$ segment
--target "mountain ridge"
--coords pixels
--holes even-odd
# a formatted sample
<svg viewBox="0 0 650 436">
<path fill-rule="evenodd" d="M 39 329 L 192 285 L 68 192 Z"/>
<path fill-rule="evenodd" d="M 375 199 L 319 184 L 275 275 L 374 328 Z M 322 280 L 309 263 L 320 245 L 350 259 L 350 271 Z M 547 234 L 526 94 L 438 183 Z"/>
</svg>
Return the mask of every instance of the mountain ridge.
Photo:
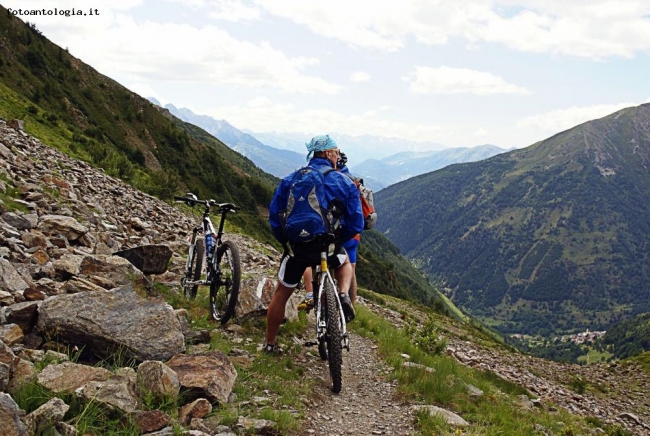
<svg viewBox="0 0 650 436">
<path fill-rule="evenodd" d="M 168 110 L 174 115 L 182 120 L 196 125 L 204 129 L 230 147 L 253 161 L 257 166 L 279 178 L 283 178 L 293 170 L 305 164 L 304 157 L 298 153 L 288 150 L 281 150 L 264 144 L 251 135 L 236 128 L 225 120 L 218 120 L 206 115 L 199 115 L 186 108 L 177 108 L 172 104 L 168 104 L 163 107 Z"/>
<path fill-rule="evenodd" d="M 454 302 L 504 333 L 544 333 L 588 328 L 601 330 L 620 319 L 648 310 L 649 287 L 645 278 L 650 272 L 645 264 L 649 232 L 647 197 L 650 193 L 650 104 L 620 110 L 609 116 L 582 124 L 525 148 L 498 155 L 479 162 L 458 164 L 393 185 L 377 193 L 376 201 L 385 218 L 376 226 L 434 280 L 446 287 Z"/>
<path fill-rule="evenodd" d="M 350 171 L 363 176 L 365 184 L 375 190 L 380 190 L 395 183 L 429 172 L 436 170 L 455 163 L 472 162 L 485 159 L 508 150 L 489 144 L 485 144 L 472 147 L 449 148 L 442 150 L 431 150 L 424 152 L 416 152 L 410 151 L 397 153 L 381 159 L 368 159 L 356 165 L 350 165 Z"/>
</svg>

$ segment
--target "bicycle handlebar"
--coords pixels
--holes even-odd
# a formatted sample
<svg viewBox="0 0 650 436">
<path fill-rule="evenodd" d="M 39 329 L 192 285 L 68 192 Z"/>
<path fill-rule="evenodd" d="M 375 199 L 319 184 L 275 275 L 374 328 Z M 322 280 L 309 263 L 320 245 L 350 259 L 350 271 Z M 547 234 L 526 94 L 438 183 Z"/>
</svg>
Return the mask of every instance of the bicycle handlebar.
<svg viewBox="0 0 650 436">
<path fill-rule="evenodd" d="M 188 197 L 174 196 L 174 200 L 177 202 L 183 202 L 192 207 L 197 204 L 205 205 L 205 206 L 209 207 L 213 206 L 220 210 L 228 210 L 234 212 L 242 208 L 231 203 L 219 203 L 214 200 L 200 200 L 195 197 L 196 196 Z"/>
</svg>

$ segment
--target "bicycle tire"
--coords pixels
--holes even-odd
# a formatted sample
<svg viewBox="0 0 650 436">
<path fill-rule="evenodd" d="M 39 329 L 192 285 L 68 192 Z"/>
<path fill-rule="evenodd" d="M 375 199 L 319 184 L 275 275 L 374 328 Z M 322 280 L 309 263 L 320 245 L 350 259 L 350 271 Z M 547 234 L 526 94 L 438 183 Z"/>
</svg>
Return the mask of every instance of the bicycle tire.
<svg viewBox="0 0 650 436">
<path fill-rule="evenodd" d="M 205 255 L 205 243 L 203 239 L 197 238 L 195 245 L 194 250 L 190 264 L 190 270 L 186 278 L 192 278 L 190 279 L 195 282 L 201 279 L 202 268 Z M 188 285 L 184 283 L 184 295 L 186 299 L 195 299 L 198 289 L 198 285 Z"/>
<path fill-rule="evenodd" d="M 325 281 L 324 289 L 326 304 L 326 315 L 327 333 L 326 337 L 327 353 L 327 357 L 332 385 L 332 392 L 339 393 L 342 387 L 342 353 L 341 332 L 340 313 L 337 302 L 336 292 L 331 282 Z"/>
<path fill-rule="evenodd" d="M 234 315 L 239 293 L 241 273 L 240 258 L 238 249 L 231 241 L 225 241 L 219 247 L 216 254 L 214 268 L 216 273 L 210 286 L 210 309 L 212 318 L 223 325 Z"/>
<path fill-rule="evenodd" d="M 326 334 L 318 339 L 318 350 L 321 360 L 325 361 L 328 359 L 326 338 Z M 319 302 L 317 290 L 314 294 L 315 307 L 320 304 L 321 308 L 321 319 L 327 319 L 327 307 L 325 298 Z M 314 281 L 314 289 L 318 289 L 318 282 Z M 317 326 L 317 332 L 319 329 Z"/>
<path fill-rule="evenodd" d="M 327 308 L 325 302 L 327 300 L 320 301 L 318 297 L 319 281 L 320 274 L 314 274 L 312 284 L 314 303 L 314 307 L 316 308 L 321 304 L 321 318 L 325 319 L 327 318 L 326 313 Z M 327 360 L 327 348 L 326 339 L 325 335 L 318 339 L 318 350 L 321 360 Z M 317 325 L 317 332 L 319 331 L 319 327 Z"/>
</svg>

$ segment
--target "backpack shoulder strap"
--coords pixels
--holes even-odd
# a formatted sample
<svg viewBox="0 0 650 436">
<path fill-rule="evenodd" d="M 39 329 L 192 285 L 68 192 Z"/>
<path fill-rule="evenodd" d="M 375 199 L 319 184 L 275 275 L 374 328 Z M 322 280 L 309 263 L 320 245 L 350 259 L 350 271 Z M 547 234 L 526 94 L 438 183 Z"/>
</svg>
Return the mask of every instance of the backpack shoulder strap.
<svg viewBox="0 0 650 436">
<path fill-rule="evenodd" d="M 318 171 L 324 176 L 325 176 L 331 172 L 336 170 L 335 169 L 331 167 L 321 167 Z"/>
</svg>

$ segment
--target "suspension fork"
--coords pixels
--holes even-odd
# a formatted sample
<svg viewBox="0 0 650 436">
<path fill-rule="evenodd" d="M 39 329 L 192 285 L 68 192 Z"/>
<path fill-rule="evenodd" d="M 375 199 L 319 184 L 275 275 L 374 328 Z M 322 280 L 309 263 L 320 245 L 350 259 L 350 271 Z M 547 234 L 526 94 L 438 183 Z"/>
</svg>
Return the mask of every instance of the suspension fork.
<svg viewBox="0 0 650 436">
<path fill-rule="evenodd" d="M 193 267 L 192 262 L 194 254 L 196 247 L 197 234 L 203 230 L 201 226 L 197 226 L 193 228 L 189 246 L 188 257 L 186 265 L 186 275 L 189 277 L 191 270 Z"/>
</svg>

